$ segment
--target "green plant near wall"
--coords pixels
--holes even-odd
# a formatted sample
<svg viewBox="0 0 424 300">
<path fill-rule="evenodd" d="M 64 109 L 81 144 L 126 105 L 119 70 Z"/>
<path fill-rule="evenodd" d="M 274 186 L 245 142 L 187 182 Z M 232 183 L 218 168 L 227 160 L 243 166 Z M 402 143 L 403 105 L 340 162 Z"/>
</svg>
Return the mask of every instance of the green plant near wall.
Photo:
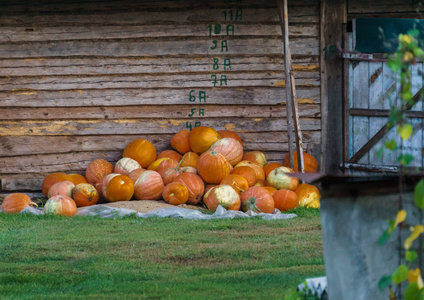
<svg viewBox="0 0 424 300">
<path fill-rule="evenodd" d="M 401 90 L 399 96 L 401 100 L 399 105 L 391 104 L 388 127 L 392 128 L 397 127 L 397 133 L 404 142 L 413 136 L 414 129 L 405 116 L 405 110 L 415 104 L 412 93 L 412 76 L 410 67 L 419 61 L 424 59 L 424 51 L 420 46 L 417 37 L 419 32 L 413 30 L 405 34 L 398 35 L 399 45 L 395 54 L 389 58 L 388 63 L 389 68 L 399 76 Z M 400 284 L 404 282 L 408 282 L 403 293 L 403 298 L 406 300 L 424 299 L 424 285 L 420 268 L 413 268 L 414 261 L 418 259 L 418 253 L 411 249 L 414 243 L 424 231 L 424 224 L 417 224 L 410 227 L 411 232 L 404 242 L 402 246 L 405 250 L 405 259 L 406 263 L 401 263 L 393 273 L 383 276 L 378 284 L 381 291 L 389 287 L 390 300 L 398 299 L 400 295 Z M 394 220 L 389 220 L 389 225 L 380 238 L 378 244 L 383 245 L 387 242 L 392 234 L 407 218 L 406 210 L 400 209 L 397 214 Z M 402 185 L 404 173 L 404 168 L 410 165 L 414 158 L 410 153 L 402 153 L 397 159 L 400 165 L 400 202 L 402 198 Z M 415 187 L 413 197 L 414 203 L 420 210 L 424 210 L 424 179 L 421 179 Z M 385 147 L 380 150 L 380 156 L 384 150 L 396 151 L 399 147 L 394 139 L 385 142 Z M 395 294 L 393 286 L 397 286 L 398 293 Z M 420 101 L 422 101 L 422 95 L 420 95 Z"/>
</svg>

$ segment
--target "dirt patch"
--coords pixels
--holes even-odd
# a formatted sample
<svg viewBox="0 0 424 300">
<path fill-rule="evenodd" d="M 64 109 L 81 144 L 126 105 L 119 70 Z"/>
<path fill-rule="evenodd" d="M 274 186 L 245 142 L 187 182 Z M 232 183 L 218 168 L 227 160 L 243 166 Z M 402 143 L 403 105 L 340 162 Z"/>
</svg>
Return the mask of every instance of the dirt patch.
<svg viewBox="0 0 424 300">
<path fill-rule="evenodd" d="M 134 210 L 138 212 L 146 213 L 152 210 L 163 208 L 175 207 L 175 205 L 172 205 L 162 200 L 139 200 L 135 201 L 127 201 L 108 203 L 103 204 L 108 206 L 113 207 L 125 208 Z M 205 211 L 204 207 L 185 204 L 182 204 L 177 207 Z"/>
</svg>

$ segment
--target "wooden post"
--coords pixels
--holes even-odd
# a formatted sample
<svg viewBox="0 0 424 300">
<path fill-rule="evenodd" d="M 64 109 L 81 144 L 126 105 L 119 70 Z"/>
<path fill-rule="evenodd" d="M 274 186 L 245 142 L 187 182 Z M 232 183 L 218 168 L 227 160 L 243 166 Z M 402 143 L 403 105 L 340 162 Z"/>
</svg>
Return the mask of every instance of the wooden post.
<svg viewBox="0 0 424 300">
<path fill-rule="evenodd" d="M 294 168 L 293 155 L 293 131 L 292 127 L 294 127 L 295 138 L 298 163 L 298 171 L 303 173 L 304 171 L 303 151 L 302 144 L 302 137 L 299 119 L 295 83 L 292 66 L 290 49 L 289 44 L 288 15 L 288 11 L 287 0 L 280 0 L 278 3 L 279 13 L 282 29 L 284 49 L 285 71 L 286 95 L 287 120 L 289 133 L 289 148 L 290 168 Z"/>
</svg>

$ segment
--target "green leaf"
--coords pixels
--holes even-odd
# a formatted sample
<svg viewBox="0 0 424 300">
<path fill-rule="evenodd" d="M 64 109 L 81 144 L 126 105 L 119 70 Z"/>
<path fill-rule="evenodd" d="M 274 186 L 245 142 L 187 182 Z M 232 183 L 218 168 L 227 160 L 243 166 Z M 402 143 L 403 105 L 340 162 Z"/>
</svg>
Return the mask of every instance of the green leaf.
<svg viewBox="0 0 424 300">
<path fill-rule="evenodd" d="M 415 282 L 410 284 L 406 287 L 403 295 L 405 300 L 422 300 L 423 298 L 423 294 L 421 290 L 419 288 L 417 283 Z"/>
<path fill-rule="evenodd" d="M 417 252 L 415 251 L 407 251 L 405 255 L 405 259 L 409 262 L 412 262 L 416 260 L 418 256 Z"/>
<path fill-rule="evenodd" d="M 413 129 L 412 125 L 410 124 L 403 124 L 405 125 L 400 125 L 397 130 L 397 133 L 401 136 L 402 140 L 407 140 L 412 135 Z"/>
<path fill-rule="evenodd" d="M 424 179 L 421 179 L 415 187 L 414 192 L 413 199 L 416 206 L 421 209 L 424 209 Z"/>
<path fill-rule="evenodd" d="M 388 67 L 394 72 L 397 72 L 401 70 L 402 68 L 402 59 L 397 56 L 393 57 L 387 62 Z"/>
<path fill-rule="evenodd" d="M 407 279 L 408 273 L 408 268 L 406 265 L 402 264 L 403 265 L 400 265 L 392 275 L 392 280 L 395 285 L 399 284 Z"/>
<path fill-rule="evenodd" d="M 378 245 L 381 246 L 385 244 L 389 239 L 391 235 L 389 231 L 389 229 L 385 230 L 378 240 Z"/>
<path fill-rule="evenodd" d="M 405 92 L 401 92 L 401 99 L 405 101 L 408 101 L 413 98 L 413 96 L 411 92 L 409 91 L 403 91 Z"/>
<path fill-rule="evenodd" d="M 392 276 L 391 274 L 389 275 L 385 275 L 382 277 L 380 279 L 378 283 L 378 287 L 380 291 L 381 291 L 390 285 L 392 281 Z"/>
<path fill-rule="evenodd" d="M 397 144 L 395 140 L 389 140 L 391 141 L 386 141 L 385 143 L 385 147 L 389 150 L 395 150 L 397 148 Z"/>
<path fill-rule="evenodd" d="M 408 154 L 402 154 L 404 155 L 400 155 L 397 160 L 398 160 L 399 163 L 404 166 L 407 166 L 413 161 L 414 157 L 412 155 Z"/>
<path fill-rule="evenodd" d="M 384 152 L 384 148 L 380 148 L 377 152 L 377 158 L 381 160 L 383 157 Z"/>
<path fill-rule="evenodd" d="M 420 57 L 424 55 L 424 50 L 420 49 L 422 48 L 417 47 L 413 49 L 414 55 L 418 57 Z"/>
</svg>

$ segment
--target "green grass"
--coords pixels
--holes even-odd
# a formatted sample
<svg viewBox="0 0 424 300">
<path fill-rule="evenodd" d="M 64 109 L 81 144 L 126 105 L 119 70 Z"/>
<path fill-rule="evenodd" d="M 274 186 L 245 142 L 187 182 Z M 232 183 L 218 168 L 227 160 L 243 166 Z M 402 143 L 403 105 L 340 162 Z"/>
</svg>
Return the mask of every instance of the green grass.
<svg viewBox="0 0 424 300">
<path fill-rule="evenodd" d="M 88 217 L 65 217 L 0 214 L 0 299 L 56 299 L 61 298 L 124 299 L 284 299 L 292 294 L 298 284 L 308 277 L 323 276 L 324 272 L 320 217 L 318 210 L 297 209 L 298 218 L 288 220 L 268 221 L 255 218 L 245 219 L 197 221 L 178 219 L 161 219 L 157 218 L 141 219 L 130 218 L 118 219 L 103 219 Z"/>
</svg>

